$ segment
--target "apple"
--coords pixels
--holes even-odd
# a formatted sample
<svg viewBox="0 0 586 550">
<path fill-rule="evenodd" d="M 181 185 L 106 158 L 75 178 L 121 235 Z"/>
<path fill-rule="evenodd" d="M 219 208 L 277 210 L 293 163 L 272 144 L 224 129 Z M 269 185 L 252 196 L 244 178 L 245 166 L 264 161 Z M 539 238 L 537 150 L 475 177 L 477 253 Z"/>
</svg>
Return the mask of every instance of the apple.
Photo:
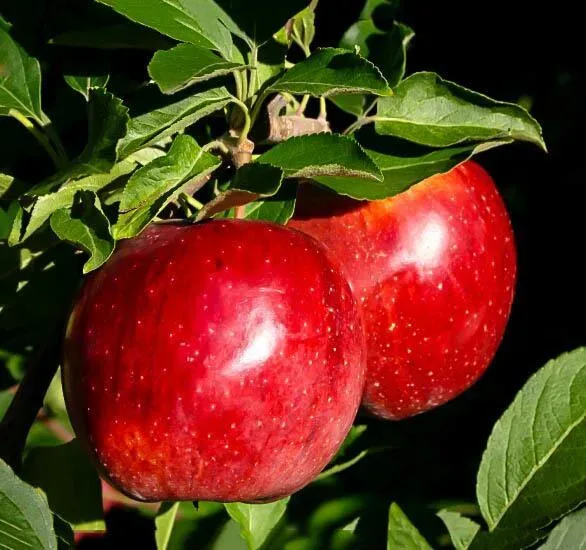
<svg viewBox="0 0 586 550">
<path fill-rule="evenodd" d="M 493 181 L 486 171 L 477 164 L 469 161 L 444 174 L 434 175 L 393 198 L 369 202 L 356 201 L 306 183 L 299 186 L 296 214 L 290 225 L 315 237 L 327 246 L 340 260 L 363 312 L 367 341 L 367 373 L 363 405 L 374 415 L 388 419 L 401 419 L 429 410 L 453 398 L 471 386 L 483 373 L 492 359 L 502 338 L 513 300 L 516 272 L 516 254 L 510 219 Z"/>
<path fill-rule="evenodd" d="M 350 428 L 360 403 L 364 384 L 366 353 L 360 312 L 347 281 L 324 247 L 311 237 L 279 225 L 241 220 L 217 220 L 194 225 L 156 224 L 134 239 L 123 243 L 106 265 L 86 279 L 69 318 L 64 347 L 64 390 L 68 409 L 76 434 L 87 447 L 103 477 L 128 496 L 144 501 L 206 500 L 254 502 L 274 500 L 293 493 L 311 481 L 334 455 Z"/>
</svg>

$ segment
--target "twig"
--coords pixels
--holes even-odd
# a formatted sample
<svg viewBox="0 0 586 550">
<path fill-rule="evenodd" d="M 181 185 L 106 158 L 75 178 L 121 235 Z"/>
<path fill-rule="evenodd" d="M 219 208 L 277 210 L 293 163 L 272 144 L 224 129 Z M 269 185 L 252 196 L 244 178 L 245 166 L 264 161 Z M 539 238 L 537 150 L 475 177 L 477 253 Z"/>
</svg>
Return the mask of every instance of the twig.
<svg viewBox="0 0 586 550">
<path fill-rule="evenodd" d="M 0 424 L 0 457 L 15 469 L 19 468 L 28 434 L 36 418 L 50 384 L 58 368 L 61 350 L 61 341 L 64 323 L 60 319 L 51 331 L 45 344 L 32 359 L 12 401 Z"/>
<path fill-rule="evenodd" d="M 56 151 L 47 137 L 43 132 L 36 127 L 34 123 L 16 109 L 9 109 L 8 114 L 21 123 L 35 138 L 42 147 L 47 153 L 57 168 L 61 168 L 65 163 L 64 161 Z"/>
</svg>

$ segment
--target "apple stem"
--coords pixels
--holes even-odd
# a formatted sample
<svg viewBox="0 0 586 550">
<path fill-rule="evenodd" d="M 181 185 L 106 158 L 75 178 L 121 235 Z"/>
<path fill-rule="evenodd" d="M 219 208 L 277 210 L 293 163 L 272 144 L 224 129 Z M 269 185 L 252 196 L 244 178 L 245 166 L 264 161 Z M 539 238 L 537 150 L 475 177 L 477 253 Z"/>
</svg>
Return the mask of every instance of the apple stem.
<svg viewBox="0 0 586 550">
<path fill-rule="evenodd" d="M 296 113 L 298 115 L 302 115 L 304 112 L 306 108 L 310 98 L 309 94 L 305 94 L 302 98 Z"/>
<path fill-rule="evenodd" d="M 344 130 L 343 135 L 348 135 L 352 133 L 360 128 L 365 125 L 375 121 L 376 120 L 376 116 L 360 116 L 354 123 Z"/>
<path fill-rule="evenodd" d="M 46 342 L 31 359 L 27 370 L 0 424 L 0 457 L 15 469 L 19 467 L 28 434 L 36 418 L 50 384 L 58 369 L 61 349 L 61 338 L 63 323 L 58 322 L 50 333 Z"/>
</svg>

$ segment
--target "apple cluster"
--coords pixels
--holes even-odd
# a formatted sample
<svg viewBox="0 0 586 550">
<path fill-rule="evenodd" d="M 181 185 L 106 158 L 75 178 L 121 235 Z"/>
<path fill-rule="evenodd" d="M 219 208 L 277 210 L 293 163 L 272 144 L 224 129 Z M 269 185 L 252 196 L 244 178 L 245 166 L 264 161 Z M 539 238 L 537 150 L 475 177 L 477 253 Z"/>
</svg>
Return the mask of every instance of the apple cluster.
<svg viewBox="0 0 586 550">
<path fill-rule="evenodd" d="M 331 461 L 351 426 L 360 404 L 378 418 L 403 419 L 445 403 L 473 384 L 488 366 L 502 337 L 514 293 L 516 258 L 510 220 L 491 177 L 475 163 L 467 162 L 445 174 L 433 176 L 399 195 L 382 201 L 358 202 L 306 183 L 299 186 L 296 214 L 287 227 L 256 221 L 219 219 L 196 224 L 154 223 L 138 237 L 123 242 L 109 262 L 86 279 L 72 312 L 65 337 L 64 374 L 65 395 L 73 426 L 104 478 L 131 497 L 144 501 L 191 500 L 266 502 L 291 494 L 310 482 Z"/>
</svg>

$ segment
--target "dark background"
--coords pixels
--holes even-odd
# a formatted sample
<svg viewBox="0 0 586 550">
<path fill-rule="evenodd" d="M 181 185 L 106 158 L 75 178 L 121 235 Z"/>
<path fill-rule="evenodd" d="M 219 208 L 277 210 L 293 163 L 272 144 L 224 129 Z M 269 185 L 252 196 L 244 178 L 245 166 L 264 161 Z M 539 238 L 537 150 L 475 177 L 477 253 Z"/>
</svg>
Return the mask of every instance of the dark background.
<svg viewBox="0 0 586 550">
<path fill-rule="evenodd" d="M 526 102 L 543 128 L 549 151 L 547 155 L 528 145 L 513 145 L 485 153 L 478 160 L 493 174 L 511 213 L 518 247 L 519 269 L 517 293 L 509 326 L 495 361 L 481 381 L 463 396 L 433 412 L 397 424 L 368 420 L 371 442 L 393 446 L 392 451 L 370 456 L 340 476 L 339 484 L 311 487 L 293 499 L 288 513 L 291 521 L 306 524 L 313 509 L 329 498 L 358 497 L 358 508 L 366 510 L 358 532 L 370 540 L 368 548 L 384 547 L 386 516 L 390 501 L 397 501 L 431 540 L 441 529 L 430 508 L 447 500 L 474 502 L 476 473 L 490 430 L 527 378 L 549 359 L 586 343 L 586 286 L 584 282 L 586 199 L 583 171 L 585 93 L 583 47 L 583 21 L 576 3 L 568 0 L 539 4 L 525 0 L 495 0 L 491 2 L 404 0 L 400 9 L 380 9 L 375 16 L 381 28 L 390 25 L 394 16 L 417 32 L 408 54 L 407 71 L 428 70 L 497 99 Z M 0 11 L 15 22 L 24 11 L 30 17 L 16 28 L 30 52 L 41 56 L 46 65 L 56 61 L 59 69 L 80 59 L 70 59 L 62 48 L 48 54 L 38 46 L 58 28 L 63 28 L 86 3 L 61 0 L 0 0 Z M 45 107 L 60 127 L 70 148 L 83 147 L 85 118 L 83 106 L 73 93 L 55 83 L 61 78 L 57 72 L 47 74 Z M 37 145 L 14 121 L 0 120 L 0 166 L 25 179 L 40 177 L 51 167 L 18 152 Z M 362 9 L 363 1 L 320 0 L 317 15 L 317 33 L 314 45 L 335 45 Z M 82 548 L 113 548 L 127 537 L 146 549 L 152 537 L 152 524 L 133 513 L 132 520 L 116 511 L 108 520 L 116 537 L 83 542 Z M 150 54 L 127 50 L 108 54 L 85 51 L 83 63 L 106 63 L 114 70 L 141 79 Z M 204 547 L 202 535 L 192 538 L 191 547 Z M 329 110 L 340 123 L 346 121 L 344 113 Z"/>
</svg>

